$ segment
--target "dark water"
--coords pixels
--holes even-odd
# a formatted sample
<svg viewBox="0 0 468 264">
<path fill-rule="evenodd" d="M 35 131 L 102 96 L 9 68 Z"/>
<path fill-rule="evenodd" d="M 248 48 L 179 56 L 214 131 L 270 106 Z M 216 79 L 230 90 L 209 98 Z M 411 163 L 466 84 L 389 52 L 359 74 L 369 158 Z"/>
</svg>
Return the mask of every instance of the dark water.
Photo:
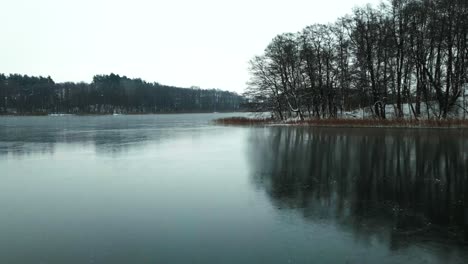
<svg viewBox="0 0 468 264">
<path fill-rule="evenodd" d="M 230 114 L 112 116 L 90 117 L 42 117 L 0 118 L 0 263 L 308 263 L 468 263 L 468 133 L 457 130 L 431 130 L 312 128 L 284 127 L 252 128 L 213 126 L 209 120 Z"/>
</svg>

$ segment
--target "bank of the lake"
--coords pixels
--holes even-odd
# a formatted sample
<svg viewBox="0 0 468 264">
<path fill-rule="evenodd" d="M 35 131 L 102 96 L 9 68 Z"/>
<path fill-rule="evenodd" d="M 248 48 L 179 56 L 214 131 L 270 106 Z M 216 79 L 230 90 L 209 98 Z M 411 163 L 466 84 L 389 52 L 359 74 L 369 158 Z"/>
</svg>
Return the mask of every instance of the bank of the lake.
<svg viewBox="0 0 468 264">
<path fill-rule="evenodd" d="M 310 126 L 319 127 L 338 127 L 361 128 L 365 127 L 404 128 L 450 128 L 463 129 L 468 128 L 468 120 L 462 119 L 422 119 L 418 120 L 414 119 L 354 119 L 338 118 L 334 119 L 330 118 L 326 119 L 285 120 L 278 120 L 270 118 L 260 118 L 238 117 L 230 117 L 226 118 L 215 119 L 213 123 L 225 125 L 241 125 L 239 126 L 264 125 L 274 126 L 283 125 Z"/>
</svg>

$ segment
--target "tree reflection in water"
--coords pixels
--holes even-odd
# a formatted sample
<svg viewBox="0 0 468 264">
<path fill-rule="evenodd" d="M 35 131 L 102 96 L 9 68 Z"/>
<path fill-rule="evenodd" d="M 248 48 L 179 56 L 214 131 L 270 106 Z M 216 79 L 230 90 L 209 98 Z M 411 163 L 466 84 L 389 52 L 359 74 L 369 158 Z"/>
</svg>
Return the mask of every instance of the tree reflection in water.
<svg viewBox="0 0 468 264">
<path fill-rule="evenodd" d="M 251 162 L 252 176 L 257 187 L 265 189 L 275 206 L 281 209 L 292 209 L 300 211 L 307 220 L 335 222 L 342 228 L 349 229 L 357 237 L 365 238 L 372 234 L 384 239 L 388 239 L 392 248 L 398 248 L 413 241 L 430 241 L 464 243 L 468 242 L 468 138 L 463 132 L 442 130 L 359 129 L 325 128 L 277 127 L 276 128 L 254 129 L 250 138 L 249 158 Z"/>
</svg>

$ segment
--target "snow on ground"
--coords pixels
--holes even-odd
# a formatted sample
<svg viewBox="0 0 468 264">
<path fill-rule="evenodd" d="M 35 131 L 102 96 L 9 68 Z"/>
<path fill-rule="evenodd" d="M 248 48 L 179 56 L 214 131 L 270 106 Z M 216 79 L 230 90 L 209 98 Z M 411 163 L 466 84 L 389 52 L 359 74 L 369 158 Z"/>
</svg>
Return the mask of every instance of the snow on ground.
<svg viewBox="0 0 468 264">
<path fill-rule="evenodd" d="M 450 118 L 468 119 L 468 87 L 466 87 L 464 91 L 455 104 L 455 105 L 448 115 L 449 119 Z M 433 101 L 434 102 L 421 102 L 421 113 L 420 118 L 433 118 L 438 117 L 439 113 L 439 106 L 437 102 Z M 365 108 L 356 109 L 352 111 L 344 112 L 341 118 L 370 118 L 374 116 L 369 106 Z M 402 109 L 405 118 L 409 118 L 410 119 L 414 118 L 413 109 L 416 110 L 416 103 L 408 104 L 410 103 L 406 103 L 402 105 Z M 385 108 L 387 118 L 396 118 L 396 111 L 397 107 L 396 104 L 388 104 Z"/>
<path fill-rule="evenodd" d="M 464 119 L 468 119 L 468 83 L 460 96 L 452 110 L 448 115 L 449 118 Z M 364 108 L 360 108 L 350 111 L 346 111 L 341 114 L 337 113 L 339 118 L 350 119 L 365 119 L 374 117 L 370 107 L 366 107 Z M 439 107 L 436 101 L 430 102 L 421 102 L 421 109 L 420 107 L 421 114 L 419 119 L 437 118 L 439 114 Z M 414 119 L 413 109 L 416 110 L 416 104 L 403 103 L 402 106 L 402 110 L 405 118 L 410 119 Z M 396 111 L 397 107 L 396 104 L 389 104 L 385 106 L 386 116 L 389 119 L 396 118 Z M 272 117 L 272 113 L 268 112 L 256 112 L 249 114 L 249 117 L 257 119 L 266 119 Z M 300 117 L 290 117 L 282 122 L 300 121 Z"/>
</svg>

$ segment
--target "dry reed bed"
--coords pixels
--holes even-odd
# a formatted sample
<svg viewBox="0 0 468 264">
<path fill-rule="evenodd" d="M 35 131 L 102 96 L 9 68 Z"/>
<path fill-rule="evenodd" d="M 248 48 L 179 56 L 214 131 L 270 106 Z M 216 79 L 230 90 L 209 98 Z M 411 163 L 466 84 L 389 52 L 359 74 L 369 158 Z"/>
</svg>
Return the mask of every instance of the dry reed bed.
<svg viewBox="0 0 468 264">
<path fill-rule="evenodd" d="M 271 119 L 236 117 L 232 117 L 230 118 L 224 118 L 215 120 L 214 123 L 225 125 L 305 125 L 312 126 L 335 127 L 386 127 L 431 128 L 468 128 L 468 120 L 458 119 L 431 119 L 427 120 L 425 119 L 417 120 L 413 119 L 409 120 L 405 119 L 387 119 L 383 120 L 379 119 L 341 119 L 337 118 L 323 119 L 310 119 L 304 120 L 280 121 Z"/>
</svg>

